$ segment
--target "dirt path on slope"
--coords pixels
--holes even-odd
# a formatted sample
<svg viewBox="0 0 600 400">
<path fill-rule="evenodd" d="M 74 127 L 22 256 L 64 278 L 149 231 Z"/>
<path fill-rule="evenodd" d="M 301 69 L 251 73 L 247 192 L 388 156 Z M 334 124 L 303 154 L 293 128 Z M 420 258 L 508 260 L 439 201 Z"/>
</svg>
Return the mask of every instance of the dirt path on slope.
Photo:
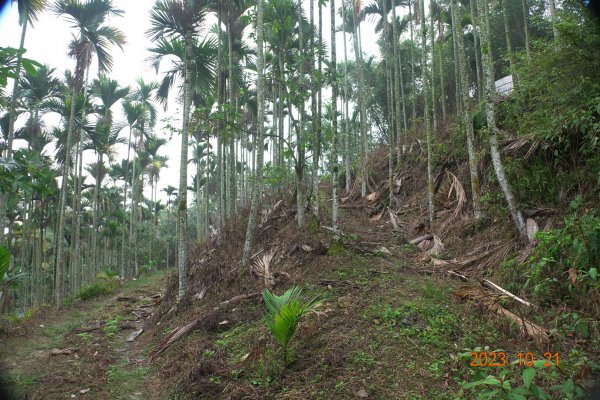
<svg viewBox="0 0 600 400">
<path fill-rule="evenodd" d="M 70 398 L 93 399 L 147 399 L 152 397 L 147 381 L 152 379 L 152 368 L 143 364 L 145 349 L 140 347 L 138 340 L 129 341 L 143 328 L 144 323 L 162 297 L 165 272 L 152 274 L 128 283 L 119 289 L 117 293 L 108 298 L 85 301 L 59 311 L 47 310 L 47 314 L 35 317 L 18 328 L 13 336 L 0 338 L 0 363 L 4 369 L 3 373 L 6 386 L 12 391 L 13 399 L 61 399 Z"/>
</svg>

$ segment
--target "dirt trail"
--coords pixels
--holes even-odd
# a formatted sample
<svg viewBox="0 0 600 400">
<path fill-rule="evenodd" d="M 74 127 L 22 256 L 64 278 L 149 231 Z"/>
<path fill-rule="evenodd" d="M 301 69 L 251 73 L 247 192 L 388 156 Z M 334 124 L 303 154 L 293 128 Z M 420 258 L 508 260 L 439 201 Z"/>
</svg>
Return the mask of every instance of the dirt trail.
<svg viewBox="0 0 600 400">
<path fill-rule="evenodd" d="M 138 333 L 160 299 L 164 275 L 162 271 L 125 284 L 116 294 L 104 299 L 81 302 L 57 312 L 50 311 L 44 316 L 38 315 L 17 329 L 14 335 L 0 338 L 0 358 L 4 371 L 5 379 L 15 398 L 41 399 L 87 398 L 92 399 L 149 399 L 148 387 L 144 382 L 151 377 L 152 370 L 144 363 L 144 349 L 140 347 L 138 340 L 128 341 L 134 334 Z"/>
</svg>

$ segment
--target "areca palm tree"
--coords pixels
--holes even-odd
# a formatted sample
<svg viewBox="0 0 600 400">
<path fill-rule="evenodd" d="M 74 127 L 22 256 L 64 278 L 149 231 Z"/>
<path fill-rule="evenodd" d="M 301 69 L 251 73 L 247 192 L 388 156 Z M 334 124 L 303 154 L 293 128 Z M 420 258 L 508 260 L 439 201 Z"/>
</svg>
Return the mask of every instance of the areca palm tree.
<svg viewBox="0 0 600 400">
<path fill-rule="evenodd" d="M 71 96 L 75 97 L 77 93 L 81 91 L 87 78 L 88 69 L 92 62 L 93 56 L 97 55 L 98 68 L 100 72 L 106 72 L 111 70 L 113 62 L 110 52 L 110 46 L 115 45 L 122 47 L 125 41 L 125 36 L 120 30 L 107 24 L 106 21 L 109 16 L 117 16 L 122 15 L 122 11 L 114 7 L 111 0 L 89 0 L 84 2 L 80 0 L 58 0 L 53 7 L 54 13 L 65 16 L 73 29 L 77 30 L 77 35 L 69 45 L 69 55 L 75 59 L 75 67 L 71 87 L 72 91 Z M 67 131 L 65 161 L 63 165 L 58 225 L 57 229 L 58 245 L 56 257 L 55 276 L 55 302 L 57 306 L 61 306 L 63 301 L 63 280 L 64 258 L 63 240 L 65 219 L 64 215 L 66 204 L 66 189 L 74 124 L 75 102 L 71 102 L 69 125 Z"/>
<path fill-rule="evenodd" d="M 100 112 L 102 116 L 97 123 L 95 129 L 90 137 L 92 149 L 97 153 L 97 165 L 103 166 L 103 158 L 105 154 L 112 160 L 113 147 L 118 143 L 124 142 L 119 136 L 119 130 L 113 130 L 113 121 L 111 108 L 129 93 L 129 87 L 120 87 L 117 81 L 109 78 L 104 75 L 99 75 L 101 76 L 92 83 L 92 93 L 100 100 L 101 104 Z M 92 232 L 92 262 L 93 268 L 97 267 L 96 259 L 97 251 L 97 242 L 96 238 L 99 218 L 99 197 L 101 180 L 96 178 L 96 184 L 94 190 L 94 210 Z"/>
<path fill-rule="evenodd" d="M 17 56 L 15 70 L 15 76 L 12 97 L 9 106 L 9 115 L 8 125 L 6 129 L 7 142 L 6 157 L 12 158 L 12 149 L 14 134 L 14 126 L 17 115 L 17 103 L 19 96 L 21 71 L 22 65 L 22 55 L 24 51 L 24 47 L 27 27 L 28 23 L 32 25 L 37 19 L 39 15 L 44 9 L 46 5 L 46 0 L 11 0 L 11 3 L 17 3 L 19 16 L 19 23 L 22 27 L 19 49 Z M 8 197 L 8 193 L 4 193 L 0 195 L 0 245 L 4 241 L 4 219 L 6 214 L 6 210 Z"/>
<path fill-rule="evenodd" d="M 183 104 L 183 115 L 181 145 L 179 195 L 178 219 L 179 223 L 178 252 L 178 266 L 179 278 L 178 299 L 182 299 L 185 293 L 187 241 L 186 235 L 187 219 L 187 174 L 189 121 L 192 96 L 192 79 L 194 59 L 194 36 L 201 28 L 207 14 L 207 2 L 203 0 L 157 0 L 150 14 L 151 28 L 146 32 L 153 42 L 163 38 L 170 40 L 182 40 L 185 48 L 183 61 L 184 73 L 184 81 L 182 90 Z"/>
<path fill-rule="evenodd" d="M 264 0 L 257 0 L 257 20 L 256 27 L 257 49 L 257 75 L 256 82 L 258 110 L 257 111 L 257 157 L 256 178 L 254 182 L 250 212 L 245 239 L 242 262 L 243 266 L 247 267 L 250 261 L 258 211 L 258 204 L 260 196 L 262 181 L 264 133 L 264 64 L 265 60 L 263 43 L 264 39 Z"/>
<path fill-rule="evenodd" d="M 130 174 L 131 167 L 130 160 L 132 144 L 132 137 L 135 130 L 140 130 L 141 122 L 144 118 L 146 110 L 142 104 L 136 102 L 132 102 L 131 99 L 126 99 L 122 104 L 123 111 L 125 115 L 129 131 L 127 144 L 128 148 L 124 168 L 124 183 L 123 210 L 126 210 L 128 189 L 130 180 Z M 134 239 L 131 234 L 133 220 L 134 218 L 133 205 L 130 211 L 130 233 L 129 240 L 126 240 L 126 234 L 127 228 L 125 218 L 123 215 L 122 232 L 121 263 L 121 269 L 120 273 L 121 277 L 125 277 L 130 270 L 130 264 L 131 258 L 126 256 L 126 251 L 127 243 L 131 242 L 132 245 L 135 246 Z M 135 172 L 131 171 L 132 180 L 135 182 Z"/>
</svg>

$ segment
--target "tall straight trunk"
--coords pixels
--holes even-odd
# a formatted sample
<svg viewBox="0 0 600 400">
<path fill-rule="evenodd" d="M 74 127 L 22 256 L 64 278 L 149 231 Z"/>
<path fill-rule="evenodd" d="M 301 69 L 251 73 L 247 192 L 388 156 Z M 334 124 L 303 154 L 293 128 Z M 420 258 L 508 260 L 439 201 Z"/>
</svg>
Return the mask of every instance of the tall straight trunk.
<svg viewBox="0 0 600 400">
<path fill-rule="evenodd" d="M 490 32 L 487 0 L 479 0 L 479 14 L 482 21 L 481 33 L 483 46 L 487 51 L 482 51 L 482 57 L 486 84 L 485 88 L 486 102 L 486 115 L 492 162 L 498 182 L 504 195 L 510 213 L 512 217 L 518 232 L 522 238 L 527 238 L 527 233 L 524 221 L 506 177 L 500 154 L 498 143 L 494 101 L 495 95 L 495 89 L 492 52 L 492 46 L 490 36 Z"/>
<path fill-rule="evenodd" d="M 556 11 L 555 0 L 548 0 L 548 4 L 551 20 L 552 27 L 553 31 L 553 36 L 555 40 L 558 36 L 558 31 L 556 27 Z"/>
<path fill-rule="evenodd" d="M 446 112 L 445 89 L 443 65 L 442 50 L 443 42 L 440 41 L 439 45 L 437 46 L 438 58 L 438 64 L 440 80 L 440 98 L 442 114 L 442 120 L 446 120 Z"/>
<path fill-rule="evenodd" d="M 526 49 L 527 59 L 529 61 L 531 57 L 530 50 L 529 36 L 528 21 L 528 17 L 529 11 L 526 0 L 522 0 L 523 20 L 523 27 L 525 39 L 525 45 Z"/>
<path fill-rule="evenodd" d="M 304 74 L 304 40 L 302 18 L 303 14 L 302 1 L 298 1 L 298 7 L 299 15 L 301 20 L 299 24 L 299 44 L 300 62 L 299 69 L 301 92 L 299 110 L 299 128 L 297 131 L 297 157 L 295 169 L 296 171 L 297 222 L 299 227 L 304 227 L 304 195 L 303 191 L 304 159 L 304 96 L 302 95 L 305 89 Z"/>
<path fill-rule="evenodd" d="M 257 161 L 256 178 L 254 182 L 251 205 L 246 234 L 243 253 L 242 264 L 246 268 L 250 261 L 258 211 L 258 205 L 260 197 L 262 182 L 263 150 L 264 134 L 264 67 L 265 61 L 263 47 L 263 18 L 264 0 L 257 0 L 257 22 L 256 26 L 257 36 L 257 79 L 256 83 L 257 93 L 257 143 L 255 147 L 257 148 Z"/>
<path fill-rule="evenodd" d="M 100 180 L 100 168 L 103 161 L 102 153 L 98 152 L 97 157 L 97 166 L 94 189 L 94 202 L 92 234 L 91 245 L 91 255 L 92 264 L 96 266 L 97 256 L 97 230 L 99 223 L 99 196 L 101 183 Z"/>
<path fill-rule="evenodd" d="M 330 0 L 330 16 L 331 38 L 331 70 L 332 80 L 331 84 L 332 88 L 332 109 L 333 113 L 332 118 L 332 148 L 331 152 L 332 174 L 332 221 L 333 235 L 335 240 L 339 240 L 340 236 L 338 218 L 339 220 L 338 185 L 338 143 L 337 104 L 338 93 L 337 76 L 337 71 L 336 40 L 335 17 L 335 0 Z"/>
<path fill-rule="evenodd" d="M 284 104 L 283 100 L 284 94 L 283 86 L 284 76 L 284 61 L 282 51 L 280 50 L 277 55 L 279 68 L 278 70 L 279 78 L 279 82 L 278 86 L 279 90 L 278 101 L 279 105 L 278 110 L 279 111 L 278 136 L 279 147 L 278 151 L 279 153 L 280 171 L 287 174 L 287 170 L 285 168 L 283 153 L 284 141 Z M 253 158 L 253 163 L 255 162 L 255 158 Z"/>
<path fill-rule="evenodd" d="M 224 156 L 223 149 L 222 124 L 218 121 L 216 125 L 217 147 L 217 165 L 218 207 L 218 229 L 219 233 L 224 223 L 225 206 L 224 201 L 224 186 L 223 163 Z M 217 97 L 218 109 L 222 111 L 223 99 L 223 82 L 222 71 L 223 67 L 222 58 L 222 37 L 221 33 L 222 13 L 220 3 L 217 3 L 219 8 L 217 12 Z"/>
<path fill-rule="evenodd" d="M 323 116 L 323 84 L 322 80 L 323 66 L 323 56 L 321 51 L 319 51 L 319 57 L 317 61 L 319 73 L 319 83 L 318 81 L 319 90 L 317 94 L 317 113 L 313 136 L 313 155 L 312 166 L 313 186 L 312 190 L 314 195 L 313 211 L 318 221 L 319 217 L 319 161 L 321 157 L 321 127 Z M 319 16 L 319 43 L 323 44 L 323 6 L 321 1 L 318 2 Z"/>
<path fill-rule="evenodd" d="M 345 155 L 344 159 L 345 173 L 345 190 L 347 194 L 350 190 L 351 186 L 351 173 L 350 164 L 351 160 L 350 151 L 350 138 L 349 115 L 349 85 L 347 63 L 348 65 L 347 50 L 347 45 L 346 30 L 344 26 L 343 33 L 344 65 L 344 102 L 345 106 L 344 125 L 344 151 Z M 342 20 L 346 21 L 346 8 L 342 3 L 343 16 Z"/>
<path fill-rule="evenodd" d="M 383 13 L 382 17 L 383 21 L 383 35 L 384 39 L 383 43 L 384 49 L 386 80 L 388 112 L 388 140 L 387 147 L 388 169 L 388 203 L 391 208 L 393 205 L 393 188 L 392 184 L 393 180 L 393 151 L 395 131 L 397 125 L 396 121 L 394 97 L 393 90 L 394 86 L 392 69 L 394 64 L 394 54 L 392 54 L 392 45 L 389 40 L 389 26 L 387 18 L 388 14 L 387 5 L 387 1 L 382 1 Z M 395 38 L 393 35 L 391 41 L 395 43 Z"/>
<path fill-rule="evenodd" d="M 359 91 L 358 96 L 360 121 L 361 139 L 361 145 L 361 195 L 362 197 L 366 196 L 367 181 L 368 179 L 367 162 L 368 152 L 366 110 L 364 76 L 364 69 L 362 55 L 360 48 L 360 40 L 358 32 L 359 25 L 359 21 L 353 9 L 352 13 L 353 21 L 353 40 L 355 56 L 358 66 L 358 87 Z"/>
<path fill-rule="evenodd" d="M 478 0 L 469 0 L 470 11 L 471 15 L 471 20 L 473 29 L 474 45 L 474 55 L 476 67 L 477 91 L 478 101 L 481 101 L 482 97 L 483 81 L 481 69 L 480 54 L 481 40 L 479 32 L 477 29 L 478 24 L 477 21 L 477 16 L 475 6 L 475 2 Z"/>
<path fill-rule="evenodd" d="M 58 224 L 56 232 L 56 256 L 55 273 L 54 302 L 59 307 L 63 305 L 64 275 L 64 232 L 66 205 L 67 195 L 68 177 L 71 152 L 72 140 L 74 126 L 75 104 L 76 90 L 74 87 L 71 94 L 71 103 L 70 116 L 67 131 L 67 137 L 65 149 L 65 158 L 62 170 L 61 191 L 60 191 Z"/>
<path fill-rule="evenodd" d="M 424 0 L 419 0 L 419 5 L 421 17 L 421 37 L 422 55 L 421 62 L 423 89 L 424 93 L 423 97 L 424 111 L 424 126 L 426 134 L 427 154 L 427 163 L 428 211 L 429 221 L 432 229 L 433 227 L 434 214 L 433 193 L 432 160 L 432 135 L 430 122 L 429 105 L 428 69 L 427 64 L 427 34 L 425 13 Z"/>
<path fill-rule="evenodd" d="M 429 41 L 431 44 L 430 54 L 431 58 L 431 66 L 430 70 L 431 86 L 431 99 L 432 121 L 433 133 L 437 132 L 437 109 L 436 105 L 435 84 L 435 52 L 434 29 L 434 16 L 433 1 L 430 1 L 429 6 L 430 4 L 429 31 Z"/>
<path fill-rule="evenodd" d="M 462 105 L 460 93 L 460 89 L 461 85 L 460 80 L 461 79 L 458 68 L 458 56 L 456 31 L 455 26 L 457 22 L 453 13 L 451 13 L 452 34 L 453 38 L 453 50 L 454 62 L 455 94 L 455 100 L 456 114 L 461 116 L 462 112 Z"/>
<path fill-rule="evenodd" d="M 401 144 L 402 126 L 399 119 L 402 119 L 404 126 L 404 130 L 406 130 L 406 115 L 404 107 L 404 92 L 401 68 L 401 60 L 400 51 L 398 43 L 399 39 L 399 32 L 397 32 L 396 19 L 396 5 L 392 1 L 392 46 L 393 58 L 391 62 L 394 69 L 394 73 L 395 77 L 394 82 L 394 90 L 397 99 L 395 104 L 396 108 L 395 110 L 397 123 L 396 126 L 396 154 L 397 162 L 400 162 L 400 152 Z M 400 99 L 397 98 L 400 95 Z"/>
<path fill-rule="evenodd" d="M 318 169 L 319 155 L 320 133 L 320 116 L 316 108 L 320 105 L 320 98 L 318 105 L 317 96 L 317 91 L 321 96 L 321 84 L 318 85 L 314 70 L 315 49 L 314 34 L 311 34 L 311 68 L 313 72 L 311 80 L 311 103 L 312 125 L 312 169 L 311 167 L 313 212 L 318 221 L 320 211 L 319 204 L 319 182 Z M 314 0 L 310 0 L 310 26 L 314 26 Z M 322 8 L 319 3 L 319 22 L 321 25 L 322 17 Z M 321 70 L 321 56 L 319 51 L 318 69 Z M 319 30 L 319 38 L 321 38 L 321 33 Z"/>
<path fill-rule="evenodd" d="M 416 118 L 416 97 L 417 99 L 416 90 L 416 79 L 415 68 L 414 52 L 413 48 L 415 44 L 414 42 L 413 29 L 413 23 L 412 6 L 409 1 L 409 7 L 408 5 L 409 13 L 409 18 L 410 38 L 411 42 L 410 51 L 411 73 L 411 101 L 412 105 L 411 114 L 411 128 L 413 128 Z"/>
<path fill-rule="evenodd" d="M 514 54 L 512 49 L 512 45 L 510 28 L 509 15 L 509 11 L 508 7 L 507 0 L 501 0 L 504 27 L 505 39 L 506 43 L 509 62 L 510 72 L 513 77 L 513 82 L 516 83 L 516 79 L 515 74 L 516 73 L 515 66 Z"/>
<path fill-rule="evenodd" d="M 191 85 L 191 80 L 193 57 L 193 33 L 191 30 L 186 32 L 185 41 L 186 52 L 184 62 L 185 74 L 184 78 L 183 109 L 182 139 L 180 161 L 179 199 L 178 210 L 178 224 L 179 228 L 178 241 L 178 271 L 179 277 L 178 284 L 178 300 L 181 300 L 185 294 L 186 288 L 187 232 L 187 177 L 189 118 L 192 94 Z"/>
<path fill-rule="evenodd" d="M 7 135 L 7 145 L 5 157 L 12 160 L 12 151 L 14 135 L 14 126 L 16 118 L 16 111 L 20 87 L 20 78 L 22 66 L 22 54 L 21 52 L 24 48 L 27 26 L 27 22 L 23 21 L 22 26 L 19 49 L 20 51 L 17 56 L 15 72 L 15 76 L 12 95 L 10 103 L 9 116 L 9 123 Z M 8 203 L 9 193 L 2 193 L 0 196 L 0 245 L 3 244 L 4 238 L 6 212 Z"/>
<path fill-rule="evenodd" d="M 202 224 L 201 220 L 202 216 L 201 209 L 201 199 L 200 184 L 202 173 L 200 163 L 200 157 L 196 161 L 196 221 L 196 240 L 201 242 L 202 238 Z"/>
<path fill-rule="evenodd" d="M 463 114 L 466 131 L 468 156 L 472 195 L 472 199 L 475 219 L 479 220 L 481 217 L 479 184 L 479 180 L 477 170 L 477 160 L 474 148 L 474 133 L 472 116 L 470 111 L 468 87 L 467 83 L 468 79 L 467 60 L 462 31 L 462 26 L 460 22 L 459 6 L 457 0 L 454 0 L 451 5 L 451 11 L 455 16 L 455 20 L 459 21 L 457 26 L 453 27 L 457 30 L 456 34 L 459 59 L 459 64 L 458 66 L 461 77 L 461 92 L 464 114 Z"/>
</svg>

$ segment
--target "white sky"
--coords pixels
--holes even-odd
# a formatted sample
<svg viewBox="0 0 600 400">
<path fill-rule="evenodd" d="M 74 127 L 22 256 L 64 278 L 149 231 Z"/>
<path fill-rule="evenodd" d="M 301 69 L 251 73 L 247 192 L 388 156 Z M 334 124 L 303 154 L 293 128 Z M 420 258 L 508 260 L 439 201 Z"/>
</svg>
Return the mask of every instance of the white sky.
<svg viewBox="0 0 600 400">
<path fill-rule="evenodd" d="M 114 64 L 113 71 L 108 75 L 124 86 L 135 86 L 135 78 L 142 77 L 147 81 L 162 79 L 149 66 L 146 60 L 149 55 L 147 49 L 151 44 L 144 34 L 150 25 L 149 20 L 149 12 L 155 0 L 114 0 L 114 5 L 125 12 L 123 17 L 110 19 L 110 24 L 122 30 L 128 39 L 122 51 L 116 47 L 112 49 Z M 55 68 L 58 76 L 62 76 L 64 69 L 73 69 L 74 63 L 66 54 L 73 30 L 65 20 L 47 11 L 40 16 L 33 29 L 28 27 L 25 46 L 27 50 L 26 56 Z M 166 198 L 160 190 L 168 185 L 178 187 L 179 177 L 180 137 L 175 135 L 159 153 L 169 157 L 168 167 L 162 170 L 159 185 L 159 196 L 164 202 Z M 21 28 L 18 24 L 18 13 L 15 5 L 4 10 L 0 16 L 0 47 L 18 47 L 19 43 Z M 363 51 L 367 54 L 377 54 L 376 36 L 371 21 L 366 21 L 361 25 Z M 173 99 L 165 112 L 159 105 L 159 121 L 169 116 L 179 121 L 180 111 Z M 330 43 L 329 10 L 327 6 L 323 11 L 323 37 L 326 42 Z M 338 60 L 343 60 L 343 52 L 342 33 L 336 35 Z M 354 59 L 351 37 L 347 35 L 348 58 Z M 87 151 L 83 161 L 90 162 L 95 161 L 94 152 Z M 121 120 L 120 106 L 114 106 L 115 120 Z M 118 152 L 121 159 L 126 156 L 126 146 L 120 146 Z M 309 0 L 303 0 L 303 8 L 308 19 Z M 162 127 L 160 121 L 155 129 L 155 133 L 164 136 L 169 134 L 160 132 Z M 210 26 L 217 21 L 214 17 L 207 21 L 205 31 L 209 30 Z M 90 80 L 96 77 L 97 70 L 95 63 L 90 73 Z M 191 164 L 188 175 L 191 183 L 194 168 Z M 55 124 L 59 121 L 55 118 L 47 120 L 47 124 Z M 53 154 L 53 149 L 48 145 L 47 154 Z M 337 0 L 335 8 L 339 8 L 341 1 Z M 315 9 L 315 24 L 318 14 Z M 125 137 L 126 129 L 121 133 Z"/>
</svg>

